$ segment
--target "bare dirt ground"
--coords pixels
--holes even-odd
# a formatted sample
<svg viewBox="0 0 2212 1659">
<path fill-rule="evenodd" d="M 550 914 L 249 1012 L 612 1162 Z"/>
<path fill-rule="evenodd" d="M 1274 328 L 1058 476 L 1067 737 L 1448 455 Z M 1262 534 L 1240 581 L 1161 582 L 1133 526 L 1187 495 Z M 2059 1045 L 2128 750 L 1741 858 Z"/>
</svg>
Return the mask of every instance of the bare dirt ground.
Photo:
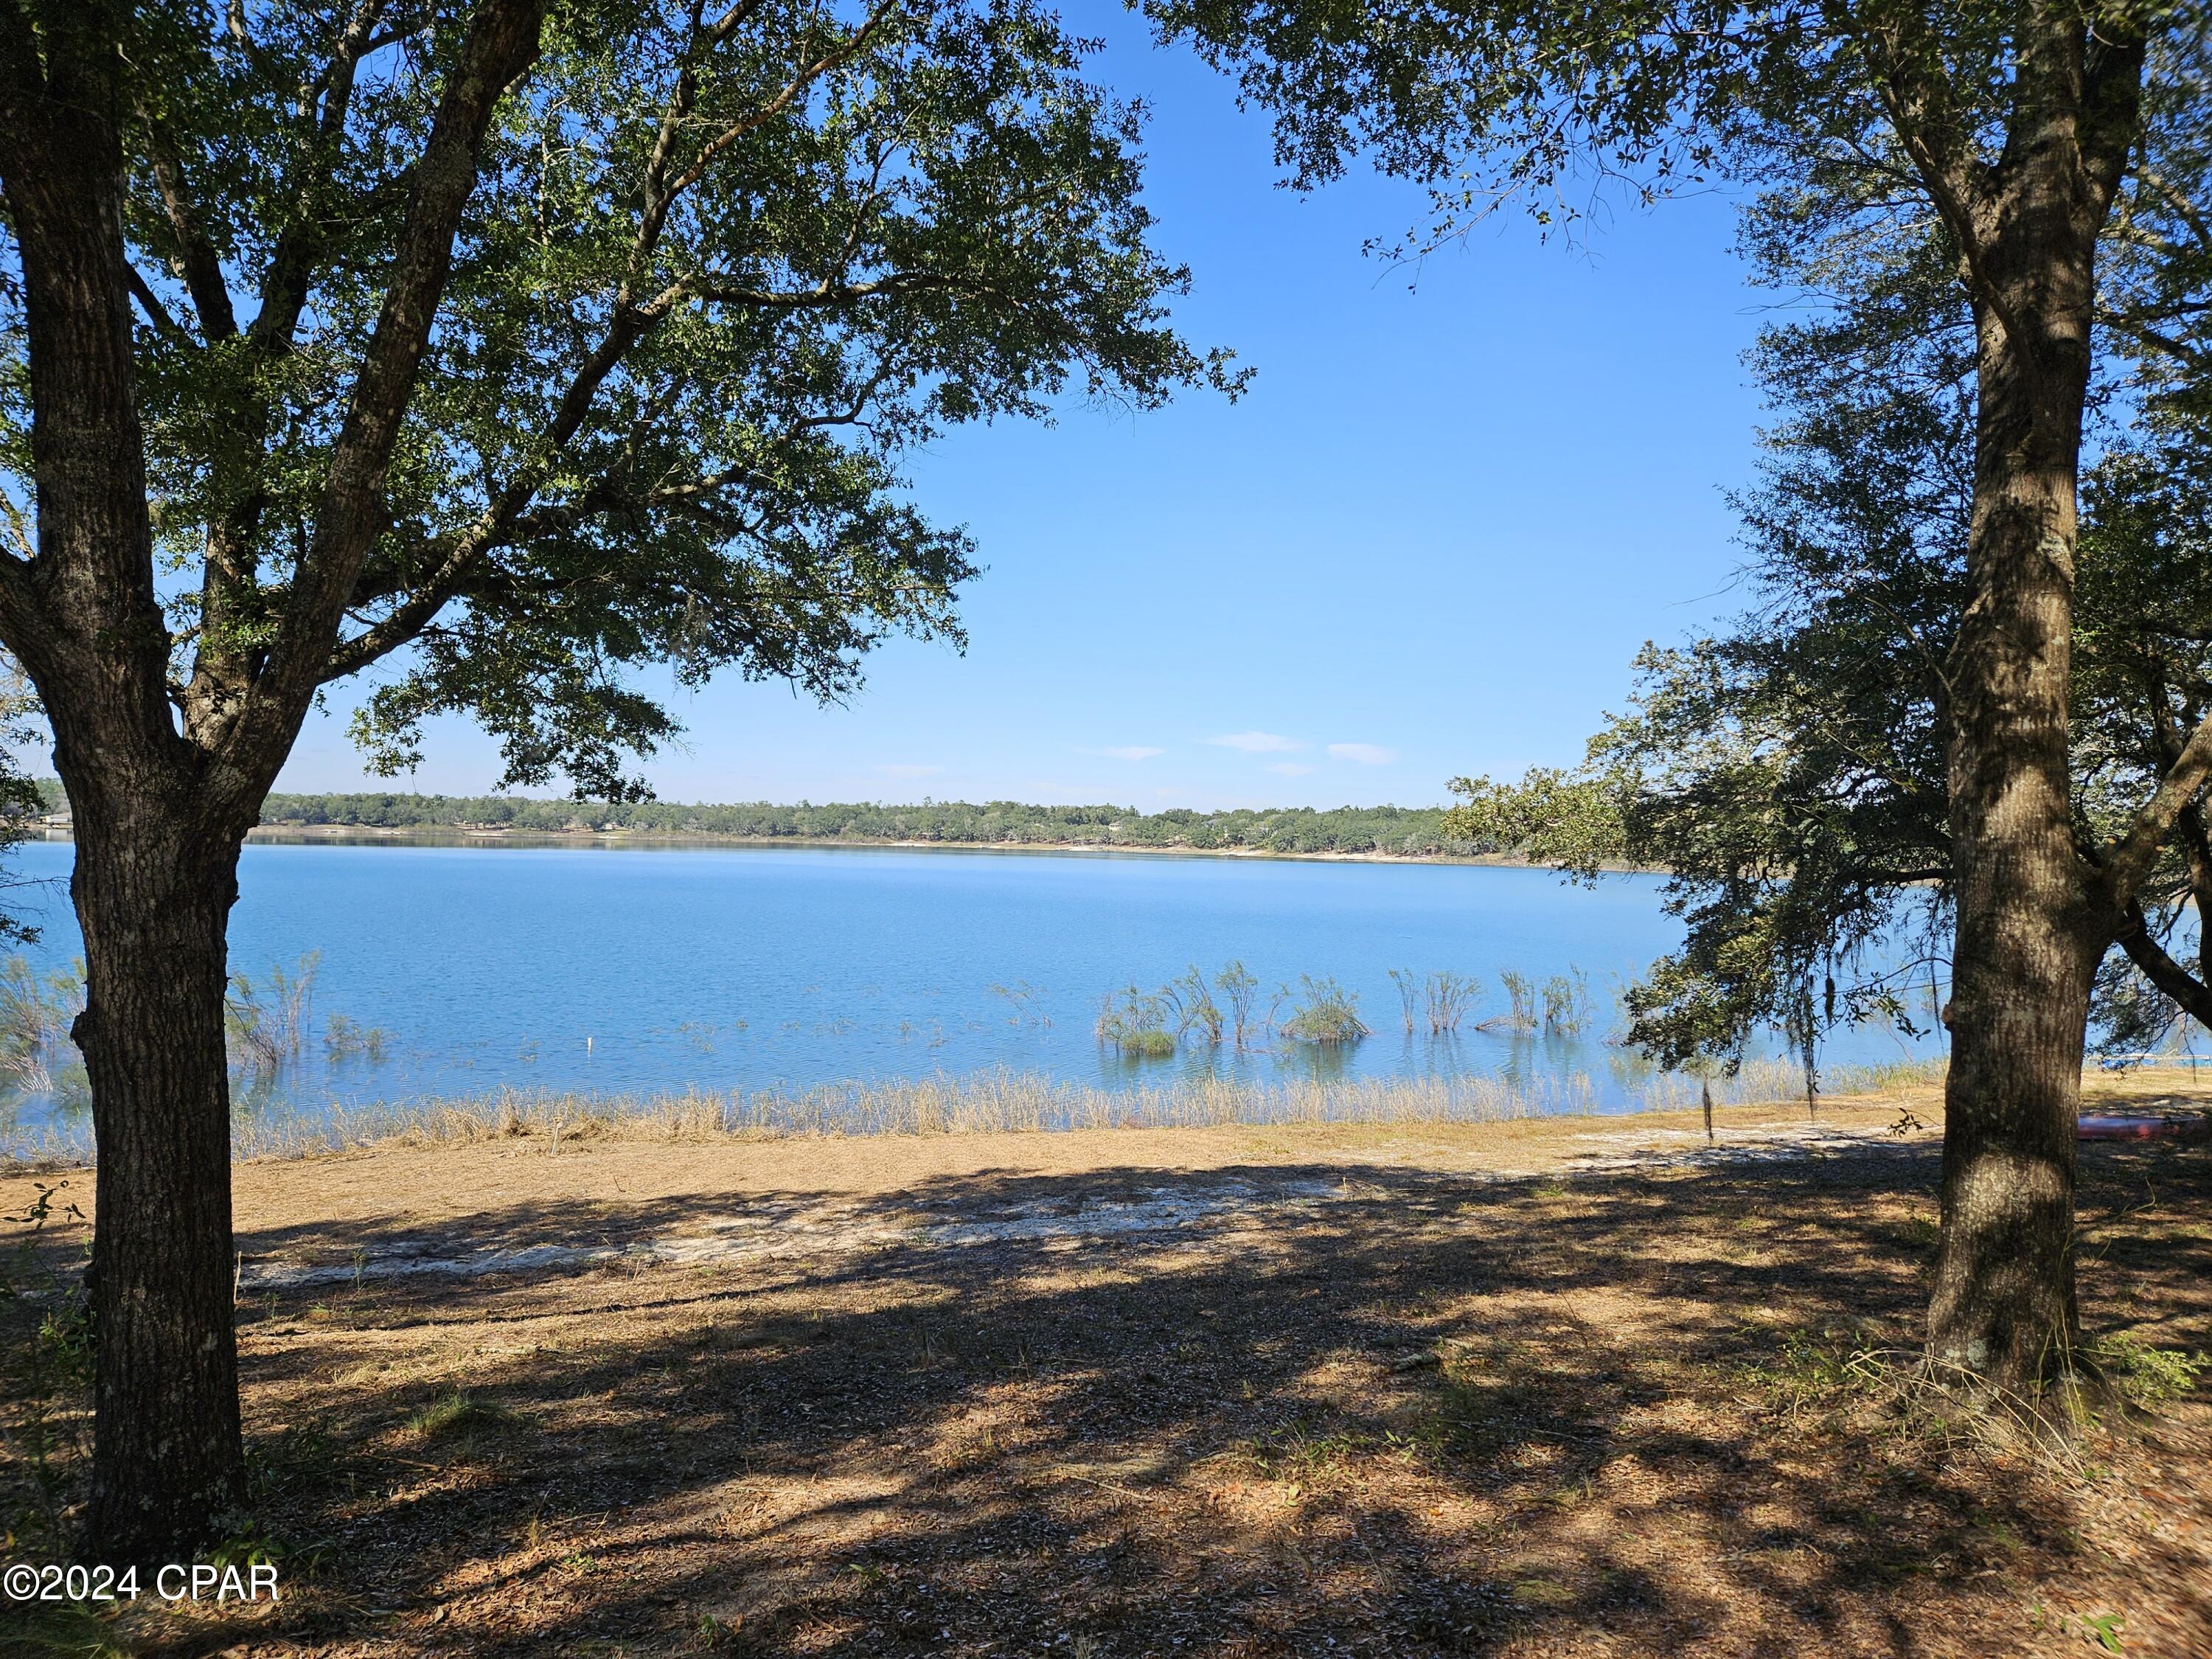
<svg viewBox="0 0 2212 1659">
<path fill-rule="evenodd" d="M 755 1142 L 508 1142 L 363 1152 L 239 1168 L 241 1361 L 255 1488 L 248 1540 L 278 1552 L 283 1600 L 245 1613 L 132 1612 L 88 1632 L 129 1652 L 246 1655 L 1379 1655 L 2212 1654 L 2212 1389 L 2133 1412 L 2113 1405 L 2064 1457 L 1976 1434 L 1906 1381 L 1933 1236 L 1935 1147 L 1928 1129 L 1890 1134 L 1902 1110 L 1937 1127 L 1936 1103 L 1914 1097 L 1722 1111 L 1716 1148 L 1687 1116 L 1443 1127 L 1242 1128 Z M 2163 1143 L 2083 1149 L 2081 1290 L 2087 1329 L 2154 1349 L 2212 1349 L 2212 1150 Z M 29 1406 L 11 1393 L 0 1514 L 22 1516 L 14 1549 L 51 1555 L 21 1451 Z M 64 1504 L 81 1468 L 66 1401 L 51 1463 Z M 2105 1099 L 2173 1103 L 2172 1078 L 2097 1083 Z M 13 1353 L 43 1304 L 0 1304 Z M 0 1179 L 0 1212 L 26 1214 L 35 1187 Z"/>
</svg>

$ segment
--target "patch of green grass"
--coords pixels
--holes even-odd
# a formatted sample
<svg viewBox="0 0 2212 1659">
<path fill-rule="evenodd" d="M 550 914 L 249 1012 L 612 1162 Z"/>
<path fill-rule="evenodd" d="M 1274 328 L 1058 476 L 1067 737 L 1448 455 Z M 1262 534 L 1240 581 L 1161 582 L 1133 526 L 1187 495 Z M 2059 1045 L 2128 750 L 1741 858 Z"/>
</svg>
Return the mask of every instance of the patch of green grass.
<svg viewBox="0 0 2212 1659">
<path fill-rule="evenodd" d="M 83 1602 L 31 1602 L 9 1605 L 9 1618 L 0 1630 L 0 1656 L 7 1659 L 130 1659 L 135 1650 L 114 1640 L 110 1619 Z"/>
<path fill-rule="evenodd" d="M 1265 1479 L 1306 1481 L 1346 1468 L 1363 1456 L 1380 1451 L 1411 1451 L 1415 1443 L 1401 1436 L 1342 1431 L 1321 1431 L 1304 1423 L 1293 1423 L 1260 1439 L 1247 1441 L 1237 1449 L 1258 1473 Z"/>
<path fill-rule="evenodd" d="M 406 1425 L 410 1431 L 426 1439 L 445 1438 L 501 1427 L 515 1421 L 514 1411 L 495 1402 L 482 1400 L 457 1389 L 440 1396 L 407 1419 Z"/>
<path fill-rule="evenodd" d="M 1851 1402 L 1894 1398 L 1901 1381 L 1884 1355 L 1856 1346 L 1849 1333 L 1799 1328 L 1781 1333 L 1778 1348 L 1767 1356 L 1734 1366 L 1735 1380 L 1789 1415 L 1846 1407 Z"/>
<path fill-rule="evenodd" d="M 1547 1390 L 1533 1382 L 1514 1378 L 1472 1378 L 1456 1368 L 1447 1370 L 1441 1378 L 1434 1407 L 1424 1426 L 1424 1437 L 1434 1443 L 1461 1453 L 1491 1453 L 1526 1438 L 1525 1428 L 1544 1413 Z"/>
<path fill-rule="evenodd" d="M 2125 1623 L 2118 1613 L 2087 1615 L 2053 1614 L 2039 1605 L 2030 1610 L 2030 1626 L 2039 1631 L 2049 1630 L 2063 1637 L 2079 1635 L 2108 1653 L 2118 1654 L 2125 1651 L 2122 1636 Z"/>
<path fill-rule="evenodd" d="M 1540 1577 L 1530 1577 L 1514 1583 L 1510 1593 L 1513 1601 L 1525 1607 L 1553 1609 L 1571 1606 L 1577 1597 L 1571 1587 L 1558 1580 Z"/>
<path fill-rule="evenodd" d="M 1940 1227 L 1933 1218 L 1916 1213 L 1907 1218 L 1899 1230 L 1902 1243 L 1908 1252 L 1917 1255 L 1925 1255 L 1935 1250 L 1940 1237 Z"/>
<path fill-rule="evenodd" d="M 702 1613 L 700 1618 L 695 1634 L 696 1644 L 701 1648 L 710 1650 L 729 1648 L 741 1638 L 738 1626 L 710 1613 Z"/>
<path fill-rule="evenodd" d="M 2148 1407 L 2168 1403 L 2193 1391 L 2201 1375 L 2212 1370 L 2212 1358 L 2203 1353 L 2155 1347 L 2129 1333 L 2112 1333 L 2096 1338 L 2087 1346 L 2089 1356 L 2133 1404 Z"/>
</svg>

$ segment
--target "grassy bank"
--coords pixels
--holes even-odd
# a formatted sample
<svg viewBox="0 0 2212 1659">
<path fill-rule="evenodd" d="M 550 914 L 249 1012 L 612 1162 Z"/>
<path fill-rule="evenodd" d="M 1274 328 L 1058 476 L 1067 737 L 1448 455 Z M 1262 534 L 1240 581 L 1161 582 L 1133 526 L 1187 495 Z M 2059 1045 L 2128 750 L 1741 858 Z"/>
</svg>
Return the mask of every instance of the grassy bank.
<svg viewBox="0 0 2212 1659">
<path fill-rule="evenodd" d="M 801 1091 L 758 1091 L 627 1097 L 515 1091 L 356 1107 L 334 1104 L 324 1115 L 240 1115 L 234 1129 L 234 1154 L 240 1158 L 300 1156 L 387 1142 L 459 1144 L 515 1138 L 665 1140 L 1319 1124 L 1475 1123 L 1598 1112 L 1598 1097 L 1587 1078 L 1542 1079 L 1523 1085 L 1490 1077 L 1289 1082 L 1260 1085 L 1205 1078 L 1114 1091 L 1030 1073 L 989 1073 L 965 1077 L 830 1085 Z M 1721 1106 L 1802 1100 L 1802 1075 L 1794 1066 L 1766 1060 L 1711 1082 L 1713 1100 Z M 1941 1061 L 1833 1069 L 1822 1080 L 1826 1093 L 1839 1097 L 1941 1082 Z M 0 1140 L 0 1149 L 21 1164 L 81 1161 L 88 1149 L 80 1131 L 23 1128 Z M 1632 1089 L 1626 1111 L 1690 1110 L 1700 1102 L 1698 1079 L 1662 1073 Z"/>
</svg>

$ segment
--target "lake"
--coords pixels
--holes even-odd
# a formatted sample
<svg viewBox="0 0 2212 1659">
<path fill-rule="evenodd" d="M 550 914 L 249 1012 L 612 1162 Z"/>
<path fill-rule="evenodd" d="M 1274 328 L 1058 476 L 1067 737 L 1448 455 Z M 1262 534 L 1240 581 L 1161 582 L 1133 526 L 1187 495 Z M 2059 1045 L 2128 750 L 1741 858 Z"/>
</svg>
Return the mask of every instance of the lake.
<svg viewBox="0 0 2212 1659">
<path fill-rule="evenodd" d="M 1648 1070 L 1604 1036 L 1618 1024 L 1616 991 L 1680 936 L 1651 876 L 1616 877 L 1583 890 L 1544 872 L 1474 866 L 1297 861 L 1147 854 L 757 847 L 255 842 L 246 848 L 230 937 L 232 969 L 259 982 L 318 952 L 303 1057 L 261 1091 L 261 1109 L 298 1110 L 514 1089 L 619 1095 L 778 1089 L 1012 1069 L 1115 1090 L 1208 1071 L 1255 1083 L 1296 1078 L 1484 1075 L 1619 1109 Z M 1195 964 L 1210 976 L 1234 958 L 1271 988 L 1330 975 L 1354 993 L 1373 1037 L 1339 1048 L 1277 1040 L 1262 1053 L 1187 1047 L 1164 1059 L 1126 1057 L 1094 1037 L 1100 999 L 1133 984 L 1147 992 Z M 17 905 L 46 931 L 25 953 L 41 971 L 65 966 L 80 948 L 64 890 L 74 847 L 38 841 L 16 854 Z M 1595 1018 L 1577 1037 L 1474 1029 L 1508 1012 L 1499 972 L 1587 975 Z M 1389 969 L 1474 975 L 1484 994 L 1455 1040 L 1407 1035 Z M 1881 1062 L 1925 1052 L 1887 1029 L 1847 1032 L 1826 1051 L 1838 1063 Z M 380 1054 L 330 1054 L 323 1038 L 333 1017 L 380 1034 Z M 35 1092 L 16 1101 L 25 1127 L 50 1122 L 67 1108 Z"/>
</svg>

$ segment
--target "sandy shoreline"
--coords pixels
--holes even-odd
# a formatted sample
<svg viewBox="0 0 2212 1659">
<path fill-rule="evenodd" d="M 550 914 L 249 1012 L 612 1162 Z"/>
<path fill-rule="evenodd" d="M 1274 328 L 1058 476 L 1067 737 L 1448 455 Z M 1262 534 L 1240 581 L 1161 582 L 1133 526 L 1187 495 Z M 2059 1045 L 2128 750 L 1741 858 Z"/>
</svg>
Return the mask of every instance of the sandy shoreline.
<svg viewBox="0 0 2212 1659">
<path fill-rule="evenodd" d="M 1140 846 L 1098 842 L 1031 842 L 764 836 L 625 830 L 514 831 L 495 829 L 381 829 L 357 826 L 274 824 L 258 826 L 248 837 L 255 842 L 448 845 L 717 847 L 1110 855 L 1125 854 L 1285 861 L 1484 865 L 1536 868 L 1526 860 L 1503 855 L 1411 855 L 1381 853 L 1283 853 L 1259 849 Z"/>
<path fill-rule="evenodd" d="M 1816 1118 L 1786 1101 L 1717 1106 L 1712 1144 L 1696 1110 L 1515 1118 L 1492 1121 L 1376 1121 L 759 1136 L 660 1133 L 615 1121 L 550 1137 L 542 1127 L 458 1142 L 407 1137 L 348 1149 L 243 1160 L 233 1166 L 237 1228 L 249 1255 L 332 1248 L 364 1234 L 472 1240 L 471 1249 L 578 1243 L 566 1234 L 520 1239 L 514 1218 L 556 1212 L 592 1218 L 591 1243 L 605 1243 L 620 1216 L 651 1231 L 732 1206 L 812 1209 L 830 1217 L 859 1206 L 907 1226 L 916 1194 L 1093 1178 L 1106 1195 L 1237 1180 L 1272 1188 L 1286 1180 L 1353 1181 L 1373 1176 L 1519 1181 L 1637 1169 L 1681 1170 L 1893 1147 L 1931 1149 L 1942 1133 L 1941 1087 L 1925 1085 L 1823 1100 Z M 2212 1097 L 2182 1076 L 2085 1079 L 2084 1104 L 2099 1109 L 2203 1109 Z M 0 1217 L 22 1216 L 42 1185 L 66 1176 L 70 1198 L 89 1212 L 97 1176 L 88 1166 L 17 1166 L 0 1174 Z"/>
</svg>

